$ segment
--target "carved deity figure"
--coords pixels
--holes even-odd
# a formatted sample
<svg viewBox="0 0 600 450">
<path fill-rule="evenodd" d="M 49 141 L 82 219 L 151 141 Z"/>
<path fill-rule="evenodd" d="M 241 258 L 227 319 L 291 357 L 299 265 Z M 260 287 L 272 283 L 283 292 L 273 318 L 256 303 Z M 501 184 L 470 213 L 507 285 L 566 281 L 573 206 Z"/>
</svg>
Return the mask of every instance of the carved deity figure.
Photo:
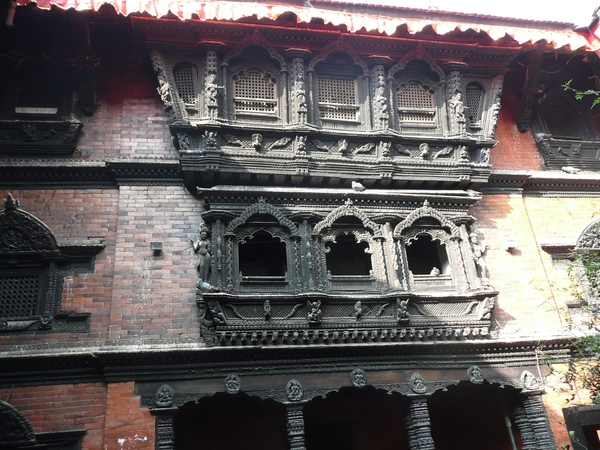
<svg viewBox="0 0 600 450">
<path fill-rule="evenodd" d="M 322 312 L 320 308 L 321 304 L 321 300 L 319 300 L 315 302 L 308 301 L 309 312 L 308 312 L 307 316 L 309 323 L 318 324 L 321 322 L 322 314 Z"/>
<path fill-rule="evenodd" d="M 194 252 L 198 254 L 198 258 L 197 269 L 199 276 L 200 280 L 207 281 L 210 274 L 211 264 L 210 243 L 208 239 L 208 231 L 204 226 L 200 230 L 199 239 L 195 240 L 191 240 L 193 245 Z"/>
<path fill-rule="evenodd" d="M 427 143 L 423 143 L 419 145 L 420 155 L 421 158 L 425 159 L 429 158 L 430 154 L 430 148 L 428 144 Z"/>
<path fill-rule="evenodd" d="M 263 135 L 257 133 L 252 135 L 252 145 L 256 151 L 260 151 L 262 148 Z"/>
<path fill-rule="evenodd" d="M 390 156 L 391 142 L 387 141 L 382 141 L 380 142 L 381 154 L 382 158 L 389 158 Z"/>
<path fill-rule="evenodd" d="M 455 92 L 449 102 L 452 109 L 453 115 L 456 121 L 458 134 L 466 134 L 466 119 L 465 108 L 462 99 L 462 94 L 459 92 Z"/>
<path fill-rule="evenodd" d="M 470 237 L 471 245 L 473 253 L 473 256 L 477 269 L 478 276 L 481 278 L 487 278 L 487 266 L 484 259 L 484 255 L 487 250 L 488 245 L 479 243 L 479 239 L 476 233 L 471 233 L 469 237 Z"/>
<path fill-rule="evenodd" d="M 205 134 L 205 148 L 213 150 L 218 148 L 217 143 L 216 136 L 216 132 L 212 131 L 206 131 Z"/>
<path fill-rule="evenodd" d="M 387 100 L 385 94 L 385 79 L 383 73 L 377 73 L 375 94 L 374 98 L 375 104 L 375 108 L 378 124 L 378 128 L 383 129 L 387 129 L 389 124 L 389 116 Z"/>
<path fill-rule="evenodd" d="M 159 75 L 158 79 L 159 83 L 159 87 L 157 89 L 160 96 L 165 106 L 170 106 L 172 105 L 170 92 L 170 86 L 166 79 L 160 75 Z"/>
</svg>

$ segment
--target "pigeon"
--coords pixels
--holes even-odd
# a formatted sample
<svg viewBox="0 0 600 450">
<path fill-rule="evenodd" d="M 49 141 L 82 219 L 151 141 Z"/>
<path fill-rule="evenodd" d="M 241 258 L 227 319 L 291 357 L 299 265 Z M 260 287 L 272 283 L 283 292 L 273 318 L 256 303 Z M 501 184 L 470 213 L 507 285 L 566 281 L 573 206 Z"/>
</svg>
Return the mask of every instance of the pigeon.
<svg viewBox="0 0 600 450">
<path fill-rule="evenodd" d="M 351 184 L 353 190 L 358 192 L 363 191 L 366 189 L 365 186 L 358 182 L 354 181 L 352 181 Z"/>
<path fill-rule="evenodd" d="M 576 174 L 580 172 L 582 170 L 571 166 L 564 166 L 560 169 L 564 172 L 570 174 Z"/>
</svg>

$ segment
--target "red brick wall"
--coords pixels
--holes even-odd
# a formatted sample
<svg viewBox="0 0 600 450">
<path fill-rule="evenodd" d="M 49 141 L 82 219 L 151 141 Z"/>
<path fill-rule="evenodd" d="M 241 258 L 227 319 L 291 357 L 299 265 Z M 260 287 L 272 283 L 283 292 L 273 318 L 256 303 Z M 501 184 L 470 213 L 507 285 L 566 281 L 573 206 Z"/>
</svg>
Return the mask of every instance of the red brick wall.
<svg viewBox="0 0 600 450">
<path fill-rule="evenodd" d="M 110 383 L 107 388 L 105 429 L 103 450 L 153 449 L 155 444 L 154 436 L 155 432 L 155 419 L 146 408 L 140 408 L 140 398 L 134 395 L 134 383 L 130 382 L 123 383 Z"/>
<path fill-rule="evenodd" d="M 196 258 L 189 239 L 195 236 L 200 220 L 200 204 L 181 187 L 159 186 L 122 186 L 120 191 L 118 227 L 114 271 L 114 290 L 111 305 L 110 339 L 177 337 L 199 337 L 199 323 L 197 307 L 195 301 L 195 285 L 197 278 L 195 267 Z M 162 241 L 163 251 L 162 256 L 153 256 L 150 246 L 151 241 Z"/>
<path fill-rule="evenodd" d="M 16 387 L 12 389 L 0 389 L 0 399 L 6 401 L 22 413 L 31 423 L 35 432 L 49 432 L 66 430 L 87 429 L 83 439 L 83 449 L 102 449 L 104 437 L 106 398 L 106 386 L 102 383 L 94 383 L 92 384 L 75 384 L 48 386 L 26 387 Z"/>
<path fill-rule="evenodd" d="M 499 142 L 491 151 L 490 158 L 490 163 L 493 170 L 503 169 L 534 170 L 540 170 L 542 164 L 542 160 L 532 135 L 529 130 L 525 133 L 520 133 L 517 128 L 517 120 L 520 108 L 520 98 L 516 95 L 512 86 L 508 86 L 503 91 L 501 102 L 502 106 L 499 117 L 498 126 L 495 137 Z"/>
</svg>

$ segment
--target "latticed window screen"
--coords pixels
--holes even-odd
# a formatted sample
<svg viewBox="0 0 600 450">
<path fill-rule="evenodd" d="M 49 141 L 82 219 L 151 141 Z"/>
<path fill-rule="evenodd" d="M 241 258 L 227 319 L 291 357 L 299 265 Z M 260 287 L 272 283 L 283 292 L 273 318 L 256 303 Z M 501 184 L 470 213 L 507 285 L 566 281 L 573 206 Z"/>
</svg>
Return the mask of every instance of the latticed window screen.
<svg viewBox="0 0 600 450">
<path fill-rule="evenodd" d="M 465 94 L 466 107 L 468 107 L 468 113 L 469 121 L 471 125 L 479 125 L 480 119 L 480 114 L 481 104 L 483 97 L 483 89 L 479 86 L 473 83 L 472 83 L 467 86 Z"/>
<path fill-rule="evenodd" d="M 555 106 L 554 106 L 544 108 L 543 113 L 544 120 L 549 132 L 554 138 L 571 139 L 580 139 L 583 137 L 577 124 L 573 116 L 569 114 L 560 108 Z"/>
<path fill-rule="evenodd" d="M 195 106 L 197 102 L 197 89 L 195 71 L 195 67 L 190 64 L 180 64 L 174 69 L 173 73 L 178 94 L 181 100 L 187 105 Z"/>
<path fill-rule="evenodd" d="M 321 119 L 340 120 L 358 120 L 359 107 L 357 104 L 357 98 L 356 83 L 354 79 L 319 77 L 318 82 L 319 111 Z"/>
<path fill-rule="evenodd" d="M 277 110 L 276 91 L 275 83 L 266 75 L 259 71 L 252 70 L 242 74 L 235 79 L 233 84 L 234 90 L 234 107 L 236 113 L 259 114 L 275 114 Z"/>
<path fill-rule="evenodd" d="M 434 123 L 435 119 L 435 104 L 433 94 L 428 90 L 416 82 L 411 82 L 397 90 L 397 101 L 399 116 L 401 122 L 411 122 Z"/>
<path fill-rule="evenodd" d="M 26 318 L 36 315 L 38 306 L 38 294 L 40 279 L 39 275 L 29 275 L 24 275 L 6 276 L 0 277 L 0 317 L 5 318 Z"/>
</svg>

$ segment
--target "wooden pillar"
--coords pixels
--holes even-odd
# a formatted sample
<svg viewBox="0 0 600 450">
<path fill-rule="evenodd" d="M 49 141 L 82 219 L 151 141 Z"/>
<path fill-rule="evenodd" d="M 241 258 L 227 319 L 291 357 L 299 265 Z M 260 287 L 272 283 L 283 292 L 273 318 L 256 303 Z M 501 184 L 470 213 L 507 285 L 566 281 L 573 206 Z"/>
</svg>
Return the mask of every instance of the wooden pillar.
<svg viewBox="0 0 600 450">
<path fill-rule="evenodd" d="M 532 391 L 524 394 L 523 399 L 523 406 L 529 423 L 535 436 L 536 442 L 536 449 L 543 450 L 553 450 L 558 449 L 556 445 L 542 400 L 542 395 L 541 391 Z"/>
<path fill-rule="evenodd" d="M 434 442 L 431 433 L 431 424 L 426 397 L 419 397 L 412 399 L 409 409 L 409 413 L 406 419 L 406 428 L 409 439 L 409 446 L 411 450 L 435 450 Z"/>
<path fill-rule="evenodd" d="M 156 417 L 155 449 L 160 450 L 175 450 L 174 429 L 174 415 L 178 408 L 162 408 L 160 409 L 155 409 L 151 411 Z"/>
<path fill-rule="evenodd" d="M 288 404 L 286 407 L 286 423 L 289 446 L 290 450 L 306 450 L 305 443 L 305 431 L 303 413 L 303 404 Z"/>
</svg>

